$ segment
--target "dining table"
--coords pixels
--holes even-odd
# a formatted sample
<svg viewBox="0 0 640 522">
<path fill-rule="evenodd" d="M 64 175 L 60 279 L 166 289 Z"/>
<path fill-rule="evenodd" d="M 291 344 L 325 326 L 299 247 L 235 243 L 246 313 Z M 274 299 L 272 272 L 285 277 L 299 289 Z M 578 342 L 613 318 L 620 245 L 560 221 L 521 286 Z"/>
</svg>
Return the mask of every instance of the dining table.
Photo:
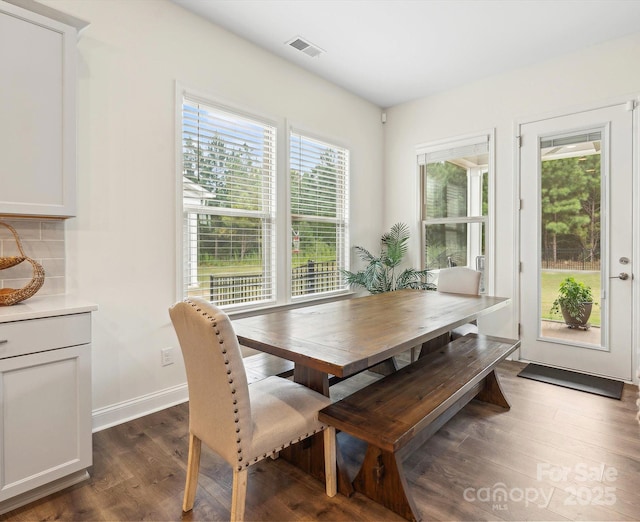
<svg viewBox="0 0 640 522">
<path fill-rule="evenodd" d="M 273 311 L 233 320 L 233 325 L 240 344 L 292 361 L 294 365 L 294 381 L 330 397 L 330 381 L 346 379 L 370 368 L 378 368 L 393 361 L 393 357 L 409 350 L 422 347 L 431 349 L 446 343 L 451 330 L 509 305 L 510 298 L 481 295 L 467 295 L 425 290 L 404 289 L 395 291 Z M 292 446 L 283 452 L 283 456 L 304 470 L 320 479 L 324 479 L 322 436 Z M 339 449 L 338 454 L 338 488 L 343 494 L 350 495 L 352 490 Z"/>
<path fill-rule="evenodd" d="M 301 307 L 275 311 L 233 320 L 233 325 L 240 344 L 292 361 L 294 365 L 294 380 L 329 397 L 329 376 L 345 378 L 382 363 L 392 357 L 442 336 L 453 329 L 506 306 L 510 302 L 508 298 L 483 295 L 467 295 L 424 290 L 403 289 L 395 291 Z"/>
</svg>

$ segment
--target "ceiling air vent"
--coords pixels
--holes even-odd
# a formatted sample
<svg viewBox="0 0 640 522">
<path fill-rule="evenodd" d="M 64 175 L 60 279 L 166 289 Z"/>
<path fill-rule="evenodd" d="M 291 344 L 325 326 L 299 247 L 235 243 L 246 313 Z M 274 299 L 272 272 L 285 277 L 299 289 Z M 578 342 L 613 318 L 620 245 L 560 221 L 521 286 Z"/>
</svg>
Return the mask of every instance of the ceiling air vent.
<svg viewBox="0 0 640 522">
<path fill-rule="evenodd" d="M 306 54 L 311 57 L 316 57 L 325 52 L 324 50 L 304 39 L 300 37 L 296 37 L 290 41 L 286 44 Z"/>
</svg>

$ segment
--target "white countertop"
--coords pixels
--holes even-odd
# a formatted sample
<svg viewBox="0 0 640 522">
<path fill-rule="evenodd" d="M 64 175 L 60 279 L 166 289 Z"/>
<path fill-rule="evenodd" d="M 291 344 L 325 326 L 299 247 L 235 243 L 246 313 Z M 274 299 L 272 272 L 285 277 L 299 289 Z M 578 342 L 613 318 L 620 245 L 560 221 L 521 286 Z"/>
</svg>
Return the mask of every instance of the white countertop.
<svg viewBox="0 0 640 522">
<path fill-rule="evenodd" d="M 83 300 L 71 295 L 57 295 L 55 296 L 35 296 L 26 300 L 10 306 L 0 306 L 0 323 L 23 320 L 96 311 L 99 307 L 94 303 Z"/>
</svg>

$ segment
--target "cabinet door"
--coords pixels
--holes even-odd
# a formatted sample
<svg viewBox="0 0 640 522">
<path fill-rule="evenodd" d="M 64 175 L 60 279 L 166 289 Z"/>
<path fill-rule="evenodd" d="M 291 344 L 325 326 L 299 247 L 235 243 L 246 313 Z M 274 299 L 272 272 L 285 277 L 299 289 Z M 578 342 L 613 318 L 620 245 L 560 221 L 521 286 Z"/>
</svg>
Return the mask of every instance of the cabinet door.
<svg viewBox="0 0 640 522">
<path fill-rule="evenodd" d="M 18 7 L 0 1 L 0 133 L 0 214 L 51 216 L 71 216 L 75 214 L 75 102 L 76 62 L 76 32 L 74 28 Z"/>
<path fill-rule="evenodd" d="M 0 360 L 0 501 L 4 500 L 88 467 L 92 462 L 91 427 L 91 388 L 90 345 L 82 345 L 29 355 Z"/>
</svg>

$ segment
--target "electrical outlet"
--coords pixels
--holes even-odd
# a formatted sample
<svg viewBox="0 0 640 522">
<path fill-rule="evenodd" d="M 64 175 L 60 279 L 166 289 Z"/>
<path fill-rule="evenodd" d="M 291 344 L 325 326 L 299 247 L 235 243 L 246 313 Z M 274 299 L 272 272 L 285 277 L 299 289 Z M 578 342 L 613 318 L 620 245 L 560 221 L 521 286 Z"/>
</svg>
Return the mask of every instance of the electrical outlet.
<svg viewBox="0 0 640 522">
<path fill-rule="evenodd" d="M 170 365 L 174 363 L 173 348 L 174 347 L 168 347 L 161 350 L 161 365 L 164 366 Z"/>
</svg>

